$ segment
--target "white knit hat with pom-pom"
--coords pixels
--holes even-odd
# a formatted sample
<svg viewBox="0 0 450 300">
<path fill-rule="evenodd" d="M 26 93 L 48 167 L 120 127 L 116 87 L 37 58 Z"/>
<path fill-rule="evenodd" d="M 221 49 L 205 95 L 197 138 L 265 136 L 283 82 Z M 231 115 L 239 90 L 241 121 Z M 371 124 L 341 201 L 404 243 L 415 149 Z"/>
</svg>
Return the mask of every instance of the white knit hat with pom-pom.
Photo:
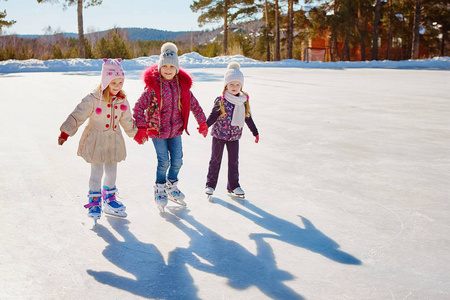
<svg viewBox="0 0 450 300">
<path fill-rule="evenodd" d="M 237 81 L 240 82 L 242 87 L 243 87 L 244 83 L 244 76 L 242 72 L 240 70 L 240 64 L 237 62 L 230 62 L 228 65 L 227 70 L 224 76 L 224 87 L 226 87 L 229 83 L 233 81 Z"/>
<path fill-rule="evenodd" d="M 179 64 L 177 52 L 178 52 L 177 46 L 173 43 L 170 42 L 163 44 L 161 48 L 161 52 L 160 57 L 158 63 L 158 71 L 160 71 L 162 66 L 167 65 L 172 65 L 176 67 L 177 73 L 178 75 L 179 69 Z"/>
</svg>

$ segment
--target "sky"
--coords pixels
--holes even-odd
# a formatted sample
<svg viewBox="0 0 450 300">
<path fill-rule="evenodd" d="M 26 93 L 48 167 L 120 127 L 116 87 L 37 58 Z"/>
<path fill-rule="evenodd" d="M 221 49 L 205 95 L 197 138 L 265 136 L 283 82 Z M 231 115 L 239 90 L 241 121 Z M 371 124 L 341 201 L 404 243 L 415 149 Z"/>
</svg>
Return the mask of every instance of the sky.
<svg viewBox="0 0 450 300">
<path fill-rule="evenodd" d="M 101 5 L 84 9 L 84 29 L 85 33 L 107 30 L 117 27 L 125 28 L 126 27 L 149 28 L 171 31 L 184 31 L 213 29 L 219 27 L 220 23 L 207 24 L 200 28 L 197 21 L 200 13 L 191 12 L 190 5 L 194 0 L 129 0 L 125 2 L 117 0 L 104 0 Z M 67 32 L 78 33 L 77 20 L 77 6 L 71 6 L 63 10 L 64 0 L 59 0 L 59 3 L 44 3 L 38 4 L 36 0 L 0 0 L 0 11 L 6 10 L 7 14 L 5 20 L 9 21 L 13 20 L 17 21 L 14 25 L 8 28 L 3 28 L 3 34 L 39 34 Z M 49 26 L 51 26 L 51 32 L 46 32 Z"/>
<path fill-rule="evenodd" d="M 150 28 L 172 31 L 200 30 L 197 21 L 199 13 L 193 13 L 190 8 L 191 0 L 129 0 L 125 2 L 117 0 L 104 0 L 100 6 L 90 7 L 84 10 L 84 31 L 89 32 L 107 30 L 116 27 L 127 27 Z M 44 3 L 38 4 L 36 0 L 12 0 L 6 1 L 0 0 L 0 11 L 6 10 L 7 14 L 6 21 L 14 20 L 18 22 L 12 26 L 3 30 L 3 34 L 44 34 L 49 25 L 53 32 L 70 32 L 77 33 L 77 10 L 75 5 L 63 10 L 63 0 L 56 4 Z M 201 29 L 216 28 L 217 24 L 210 26 L 206 26 Z"/>
</svg>

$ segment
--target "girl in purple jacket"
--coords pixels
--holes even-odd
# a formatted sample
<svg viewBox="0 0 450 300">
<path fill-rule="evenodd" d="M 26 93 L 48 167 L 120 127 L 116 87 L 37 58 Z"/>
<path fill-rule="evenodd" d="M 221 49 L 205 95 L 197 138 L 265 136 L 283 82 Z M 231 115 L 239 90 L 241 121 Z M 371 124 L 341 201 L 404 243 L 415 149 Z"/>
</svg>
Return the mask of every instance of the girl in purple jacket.
<svg viewBox="0 0 450 300">
<path fill-rule="evenodd" d="M 242 91 L 244 80 L 243 74 L 240 70 L 240 65 L 236 62 L 231 62 L 228 67 L 224 77 L 224 90 L 222 96 L 216 98 L 213 109 L 206 122 L 208 127 L 213 126 L 211 133 L 213 137 L 212 142 L 212 154 L 210 159 L 205 192 L 210 197 L 213 193 L 217 184 L 224 148 L 226 146 L 228 154 L 228 181 L 227 186 L 228 192 L 231 196 L 244 197 L 244 192 L 240 186 L 239 181 L 238 161 L 239 153 L 239 140 L 241 137 L 244 125 L 245 123 L 252 132 L 255 137 L 255 143 L 259 142 L 259 134 L 251 116 L 248 95 Z"/>
<path fill-rule="evenodd" d="M 179 67 L 176 44 L 166 42 L 161 49 L 161 54 L 158 63 L 146 69 L 143 74 L 146 89 L 136 103 L 133 116 L 135 118 L 138 129 L 135 139 L 139 144 L 143 144 L 148 138 L 152 139 L 156 152 L 158 161 L 155 186 L 155 201 L 162 213 L 168 199 L 180 205 L 186 206 L 184 200 L 185 196 L 178 188 L 178 174 L 182 165 L 183 152 L 181 136 L 184 130 L 188 134 L 187 130 L 190 112 L 193 113 L 198 124 L 199 133 L 206 137 L 208 130 L 206 123 L 206 117 L 197 100 L 190 90 L 193 81 L 190 75 Z"/>
</svg>

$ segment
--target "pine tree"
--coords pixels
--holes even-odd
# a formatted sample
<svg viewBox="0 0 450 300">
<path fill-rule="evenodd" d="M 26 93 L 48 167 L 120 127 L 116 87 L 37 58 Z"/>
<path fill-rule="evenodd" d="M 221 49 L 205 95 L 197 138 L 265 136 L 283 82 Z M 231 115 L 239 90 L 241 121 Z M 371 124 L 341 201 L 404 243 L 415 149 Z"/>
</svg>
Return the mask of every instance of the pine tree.
<svg viewBox="0 0 450 300">
<path fill-rule="evenodd" d="M 1 31 L 2 27 L 9 27 L 16 23 L 17 22 L 13 20 L 11 21 L 7 21 L 3 19 L 7 16 L 6 10 L 5 9 L 2 13 L 0 10 L 0 29 Z"/>
<path fill-rule="evenodd" d="M 201 12 L 198 21 L 200 27 L 208 23 L 214 23 L 222 21 L 223 23 L 223 54 L 226 55 L 228 51 L 228 25 L 234 21 L 239 19 L 242 17 L 247 17 L 257 11 L 257 8 L 254 4 L 254 0 L 200 0 L 192 2 L 194 3 L 189 6 L 193 12 Z"/>
</svg>

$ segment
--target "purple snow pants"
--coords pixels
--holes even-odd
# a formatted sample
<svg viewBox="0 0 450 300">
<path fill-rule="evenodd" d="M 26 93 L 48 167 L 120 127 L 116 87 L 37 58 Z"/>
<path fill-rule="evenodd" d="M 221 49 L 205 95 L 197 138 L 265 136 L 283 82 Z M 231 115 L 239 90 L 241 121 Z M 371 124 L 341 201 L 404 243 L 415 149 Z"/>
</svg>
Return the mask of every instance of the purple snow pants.
<svg viewBox="0 0 450 300">
<path fill-rule="evenodd" d="M 228 157 L 228 177 L 227 190 L 232 191 L 239 186 L 239 173 L 238 169 L 239 149 L 239 140 L 233 141 L 227 141 L 219 139 L 213 137 L 212 142 L 212 151 L 207 178 L 206 186 L 210 187 L 215 189 L 217 184 L 224 149 L 225 145 L 227 147 Z"/>
</svg>

